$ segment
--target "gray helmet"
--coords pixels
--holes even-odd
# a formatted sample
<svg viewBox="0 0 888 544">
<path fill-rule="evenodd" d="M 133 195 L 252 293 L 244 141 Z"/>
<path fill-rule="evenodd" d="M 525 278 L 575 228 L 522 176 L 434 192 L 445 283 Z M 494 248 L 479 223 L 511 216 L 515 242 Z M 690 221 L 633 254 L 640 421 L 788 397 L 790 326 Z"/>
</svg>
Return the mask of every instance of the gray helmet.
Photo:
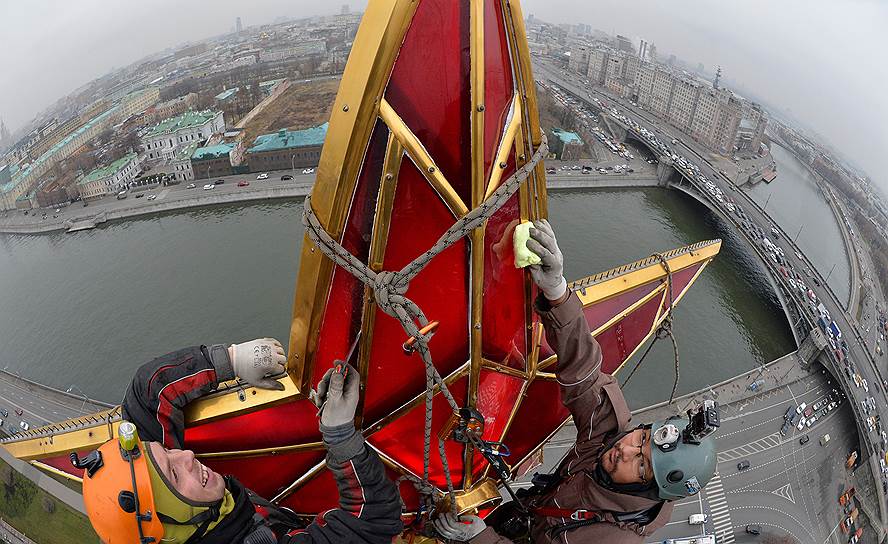
<svg viewBox="0 0 888 544">
<path fill-rule="evenodd" d="M 699 493 L 713 477 L 717 462 L 717 458 L 714 439 L 708 435 L 718 427 L 718 416 L 717 405 L 713 408 L 710 404 L 691 417 L 691 421 L 685 418 L 676 418 L 653 423 L 651 427 L 651 461 L 659 497 L 664 500 L 677 500 Z M 701 419 L 711 417 L 714 410 L 714 425 L 707 425 L 709 431 L 695 432 Z"/>
</svg>

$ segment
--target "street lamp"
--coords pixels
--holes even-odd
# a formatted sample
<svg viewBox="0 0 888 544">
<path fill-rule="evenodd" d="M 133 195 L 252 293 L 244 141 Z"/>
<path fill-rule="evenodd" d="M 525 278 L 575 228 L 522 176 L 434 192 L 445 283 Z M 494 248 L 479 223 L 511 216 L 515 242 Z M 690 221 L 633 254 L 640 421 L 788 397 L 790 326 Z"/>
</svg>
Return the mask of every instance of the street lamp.
<svg viewBox="0 0 888 544">
<path fill-rule="evenodd" d="M 86 401 L 87 402 L 88 398 L 84 392 L 77 386 L 73 384 L 66 389 L 66 393 L 72 393 L 72 389 L 77 389 L 77 390 L 83 398 L 83 401 L 79 412 L 83 413 L 84 411 Z"/>
</svg>

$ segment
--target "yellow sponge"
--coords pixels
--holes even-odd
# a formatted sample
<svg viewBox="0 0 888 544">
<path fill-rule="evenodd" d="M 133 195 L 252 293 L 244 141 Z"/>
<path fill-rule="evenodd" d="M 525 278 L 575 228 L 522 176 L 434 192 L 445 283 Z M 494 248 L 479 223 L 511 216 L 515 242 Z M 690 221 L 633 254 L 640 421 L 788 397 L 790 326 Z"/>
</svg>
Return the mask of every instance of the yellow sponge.
<svg viewBox="0 0 888 544">
<path fill-rule="evenodd" d="M 524 222 L 517 225 L 514 230 L 513 239 L 515 262 L 516 268 L 523 268 L 531 265 L 540 264 L 541 260 L 539 256 L 526 247 L 526 243 L 530 238 L 529 230 L 534 226 L 531 222 Z"/>
</svg>

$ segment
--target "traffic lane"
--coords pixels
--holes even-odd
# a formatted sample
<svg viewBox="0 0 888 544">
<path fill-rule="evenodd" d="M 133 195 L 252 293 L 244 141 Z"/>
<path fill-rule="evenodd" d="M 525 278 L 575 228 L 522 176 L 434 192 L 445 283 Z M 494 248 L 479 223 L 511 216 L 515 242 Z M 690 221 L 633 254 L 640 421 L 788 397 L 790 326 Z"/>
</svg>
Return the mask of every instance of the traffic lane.
<svg viewBox="0 0 888 544">
<path fill-rule="evenodd" d="M 779 528 L 803 542 L 820 542 L 828 535 L 831 521 L 837 519 L 838 510 L 830 506 L 834 499 L 829 491 L 837 479 L 836 472 L 843 472 L 848 439 L 842 428 L 853 416 L 850 412 L 840 409 L 808 431 L 819 436 L 825 433 L 834 438 L 824 448 L 813 438 L 805 445 L 800 445 L 797 438 L 805 433 L 799 433 L 781 445 L 778 455 L 764 452 L 750 456 L 751 468 L 741 472 L 722 473 L 722 479 L 731 508 L 732 519 L 738 532 L 744 531 L 746 525 L 755 524 Z"/>
<path fill-rule="evenodd" d="M 73 418 L 80 414 L 76 409 L 63 406 L 43 398 L 37 397 L 30 393 L 4 383 L 0 387 L 0 405 L 8 410 L 10 419 L 16 416 L 15 409 L 22 410 L 23 416 L 17 416 L 32 425 L 36 423 L 41 424 Z M 11 410 L 5 407 L 12 406 Z"/>
<path fill-rule="evenodd" d="M 115 211 L 125 208 L 132 208 L 135 201 L 141 201 L 146 207 L 158 201 L 146 199 L 147 195 L 154 194 L 158 196 L 157 200 L 175 200 L 194 197 L 194 193 L 202 190 L 202 186 L 223 179 L 225 184 L 215 186 L 212 191 L 227 193 L 234 193 L 255 190 L 260 185 L 262 189 L 299 186 L 307 187 L 314 184 L 315 174 L 305 174 L 297 173 L 292 180 L 280 180 L 281 175 L 292 175 L 287 171 L 272 172 L 268 180 L 256 180 L 257 173 L 220 177 L 207 180 L 195 180 L 167 186 L 156 186 L 142 191 L 130 192 L 127 198 L 119 200 L 112 194 L 99 200 L 90 202 L 85 206 L 80 202 L 75 202 L 60 209 L 56 222 L 72 218 L 96 215 L 103 212 Z M 5 223 L 12 225 L 22 225 L 41 224 L 47 221 L 31 213 L 27 216 L 18 211 L 7 211 L 1 216 Z M 247 187 L 238 187 L 237 184 L 243 180 L 251 184 Z M 135 199 L 136 194 L 142 194 L 146 197 Z M 47 208 L 48 217 L 52 217 L 52 211 Z M 192 183 L 197 187 L 190 189 L 186 188 Z"/>
</svg>

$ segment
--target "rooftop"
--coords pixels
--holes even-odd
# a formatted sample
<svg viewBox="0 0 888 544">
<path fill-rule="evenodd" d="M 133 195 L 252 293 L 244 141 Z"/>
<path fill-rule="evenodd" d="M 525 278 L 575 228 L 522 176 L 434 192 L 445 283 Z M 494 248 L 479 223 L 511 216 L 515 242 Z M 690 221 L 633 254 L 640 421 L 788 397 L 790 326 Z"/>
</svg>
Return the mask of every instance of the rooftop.
<svg viewBox="0 0 888 544">
<path fill-rule="evenodd" d="M 554 128 L 553 131 L 554 135 L 560 139 L 564 144 L 577 144 L 582 145 L 583 143 L 582 139 L 574 132 L 566 131 L 556 128 Z"/>
<path fill-rule="evenodd" d="M 219 111 L 206 110 L 202 111 L 189 111 L 177 116 L 165 120 L 150 129 L 144 136 L 146 138 L 168 134 L 180 130 L 204 125 L 220 113 Z"/>
<path fill-rule="evenodd" d="M 240 89 L 239 87 L 232 87 L 234 88 L 227 89 L 216 95 L 215 98 L 218 101 L 223 101 L 228 99 L 235 95 Z"/>
<path fill-rule="evenodd" d="M 177 150 L 175 158 L 176 161 L 180 161 L 189 160 L 194 152 L 200 146 L 199 142 L 194 142 L 186 146 L 181 147 Z"/>
<path fill-rule="evenodd" d="M 193 160 L 202 160 L 215 159 L 228 156 L 231 150 L 235 148 L 237 144 L 226 143 L 216 145 L 198 148 L 192 153 L 191 158 Z"/>
<path fill-rule="evenodd" d="M 0 187 L 0 192 L 4 193 L 8 192 L 14 188 L 22 181 L 26 179 L 36 168 L 44 163 L 65 146 L 101 121 L 105 120 L 109 116 L 117 112 L 119 106 L 114 106 L 103 113 L 99 114 L 55 144 L 55 145 L 44 153 L 25 169 L 21 171 L 9 182 Z"/>
<path fill-rule="evenodd" d="M 137 157 L 137 153 L 130 153 L 108 165 L 104 167 L 98 168 L 88 173 L 77 185 L 84 185 L 88 183 L 114 175 Z"/>
<path fill-rule="evenodd" d="M 323 124 L 312 128 L 295 131 L 290 131 L 286 129 L 282 129 L 274 133 L 261 135 L 256 138 L 251 148 L 246 151 L 249 153 L 254 153 L 278 150 L 322 145 L 325 139 L 328 128 L 328 123 Z"/>
</svg>

